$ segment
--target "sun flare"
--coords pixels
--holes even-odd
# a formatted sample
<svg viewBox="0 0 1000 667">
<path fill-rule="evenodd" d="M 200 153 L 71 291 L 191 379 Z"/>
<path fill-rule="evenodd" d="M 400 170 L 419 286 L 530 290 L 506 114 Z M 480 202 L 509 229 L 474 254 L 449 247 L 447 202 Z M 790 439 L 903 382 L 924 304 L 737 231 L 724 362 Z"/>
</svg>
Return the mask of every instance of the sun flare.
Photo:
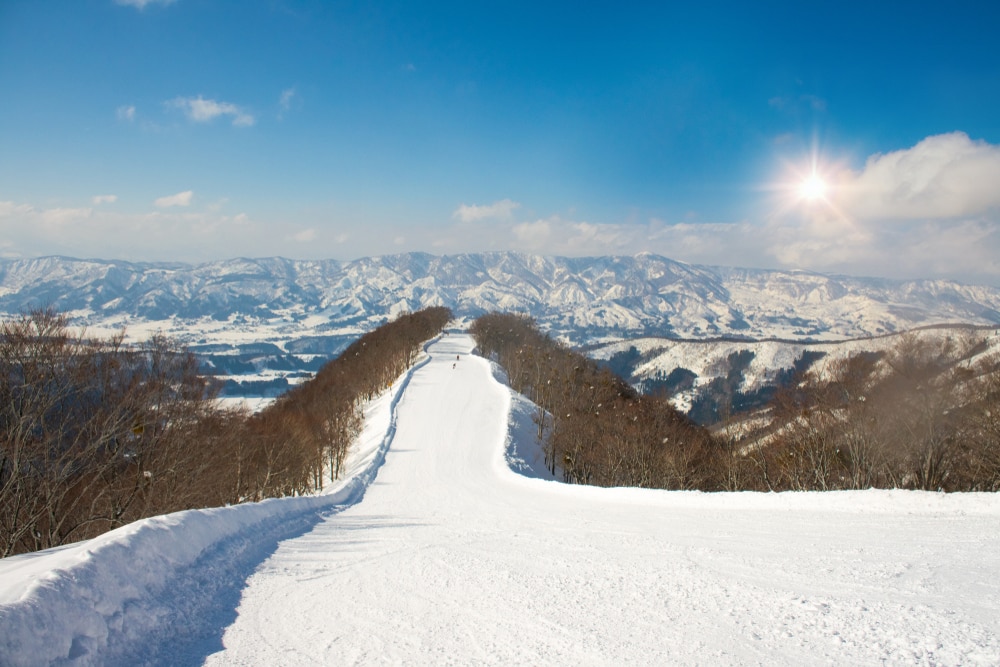
<svg viewBox="0 0 1000 667">
<path fill-rule="evenodd" d="M 826 159 L 817 147 L 807 156 L 799 155 L 798 160 L 784 159 L 778 178 L 764 187 L 773 193 L 771 201 L 775 216 L 793 216 L 814 221 L 827 218 L 849 222 L 849 216 L 843 206 L 850 201 L 853 174 L 845 162 Z"/>
<path fill-rule="evenodd" d="M 812 174 L 799 185 L 798 193 L 801 199 L 808 201 L 813 201 L 825 198 L 827 190 L 827 184 L 821 177 L 816 174 Z"/>
</svg>

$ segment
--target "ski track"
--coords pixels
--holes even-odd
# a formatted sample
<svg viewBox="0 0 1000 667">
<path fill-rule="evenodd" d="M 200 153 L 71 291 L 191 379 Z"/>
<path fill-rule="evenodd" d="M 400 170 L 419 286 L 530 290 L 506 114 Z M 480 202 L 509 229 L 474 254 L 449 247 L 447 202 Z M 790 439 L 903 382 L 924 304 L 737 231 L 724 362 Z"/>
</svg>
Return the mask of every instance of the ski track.
<svg viewBox="0 0 1000 667">
<path fill-rule="evenodd" d="M 246 529 L 210 548 L 173 578 L 168 591 L 131 600 L 132 617 L 146 628 L 112 632 L 106 643 L 65 661 L 70 664 L 314 665 L 319 664 L 725 664 L 873 664 L 1000 665 L 1000 503 L 996 494 L 939 494 L 895 491 L 759 494 L 713 494 L 570 486 L 549 480 L 532 441 L 531 405 L 492 378 L 489 362 L 470 355 L 473 343 L 467 335 L 449 335 L 428 346 L 429 358 L 407 376 L 378 427 L 383 435 L 351 497 L 289 514 L 263 536 Z M 4 650 L 3 622 L 12 617 L 0 596 L 0 651 Z M 0 592 L 7 576 L 0 560 Z"/>
</svg>

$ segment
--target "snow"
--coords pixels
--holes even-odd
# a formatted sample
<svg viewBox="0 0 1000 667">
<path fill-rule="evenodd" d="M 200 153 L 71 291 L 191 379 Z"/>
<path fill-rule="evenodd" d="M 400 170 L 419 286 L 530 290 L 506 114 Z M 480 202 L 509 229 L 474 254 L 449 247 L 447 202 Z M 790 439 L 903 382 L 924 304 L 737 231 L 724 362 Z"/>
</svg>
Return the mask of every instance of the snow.
<svg viewBox="0 0 1000 667">
<path fill-rule="evenodd" d="M 916 337 L 936 345 L 948 338 L 957 343 L 970 339 L 981 340 L 986 344 L 983 352 L 968 363 L 1000 352 L 1000 335 L 988 330 L 974 331 L 964 327 L 943 327 L 873 338 L 827 343 L 800 343 L 784 341 L 682 341 L 653 337 L 647 337 L 605 344 L 590 350 L 587 355 L 597 360 L 610 360 L 615 354 L 626 352 L 633 347 L 642 357 L 641 362 L 635 366 L 631 378 L 636 386 L 641 386 L 643 381 L 666 375 L 679 367 L 693 372 L 697 377 L 696 386 L 704 385 L 719 377 L 725 377 L 729 371 L 728 356 L 743 351 L 753 352 L 753 357 L 743 374 L 742 391 L 753 391 L 772 383 L 778 371 L 791 369 L 805 352 L 821 353 L 824 357 L 813 367 L 812 372 L 821 373 L 831 364 L 862 352 L 883 352 L 898 346 L 904 337 Z M 675 406 L 686 411 L 695 392 L 688 391 L 671 399 Z"/>
<path fill-rule="evenodd" d="M 42 302 L 76 314 L 74 322 L 100 333 L 125 325 L 135 337 L 158 330 L 190 344 L 200 339 L 280 342 L 308 336 L 369 331 L 392 313 L 444 304 L 463 316 L 498 310 L 530 313 L 545 330 L 579 344 L 652 333 L 700 339 L 728 336 L 834 341 L 906 330 L 923 325 L 963 322 L 995 327 L 1000 321 L 1000 290 L 940 281 L 903 281 L 689 265 L 647 253 L 631 257 L 558 258 L 507 252 L 491 252 L 437 257 L 420 253 L 364 258 L 344 263 L 331 260 L 300 261 L 275 258 L 225 260 L 192 266 L 58 258 L 0 259 L 0 311 L 12 316 Z"/>
<path fill-rule="evenodd" d="M 533 407 L 492 378 L 489 362 L 470 355 L 472 339 L 452 333 L 428 347 L 429 359 L 370 409 L 354 477 L 320 495 L 156 517 L 68 548 L 0 561 L 0 664 L 201 664 L 216 665 L 404 663 L 409 664 L 999 664 L 1000 655 L 1000 501 L 995 494 L 941 494 L 896 491 L 760 494 L 713 494 L 572 486 L 545 479 L 534 438 Z"/>
<path fill-rule="evenodd" d="M 276 400 L 271 397 L 255 397 L 227 396 L 225 397 L 219 397 L 215 399 L 217 405 L 223 409 L 244 409 L 254 413 L 259 412 Z"/>
<path fill-rule="evenodd" d="M 204 595 L 220 581 L 238 584 L 229 571 L 239 572 L 240 561 L 256 561 L 279 541 L 308 529 L 322 516 L 360 501 L 382 463 L 395 430 L 394 409 L 413 373 L 429 359 L 423 358 L 385 393 L 365 407 L 365 427 L 354 448 L 343 480 L 310 497 L 278 499 L 229 507 L 185 511 L 138 521 L 88 541 L 0 560 L 0 665 L 76 664 L 106 664 L 119 657 L 121 664 L 133 664 L 137 655 L 144 655 L 149 638 L 168 632 L 201 636 L 196 619 L 183 619 L 192 612 L 212 613 L 211 599 L 192 602 L 185 595 Z M 164 619 L 173 627 L 164 628 Z"/>
</svg>

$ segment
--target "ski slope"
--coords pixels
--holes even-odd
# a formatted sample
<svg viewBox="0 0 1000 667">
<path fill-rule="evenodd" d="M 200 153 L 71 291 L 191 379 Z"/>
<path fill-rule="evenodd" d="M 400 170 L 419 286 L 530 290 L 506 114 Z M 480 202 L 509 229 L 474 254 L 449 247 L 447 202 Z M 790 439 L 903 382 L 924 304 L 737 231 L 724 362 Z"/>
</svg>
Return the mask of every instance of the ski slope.
<svg viewBox="0 0 1000 667">
<path fill-rule="evenodd" d="M 952 495 L 890 491 L 784 494 L 711 494 L 570 486 L 546 479 L 535 458 L 529 406 L 492 377 L 488 362 L 470 355 L 473 343 L 466 335 L 449 335 L 428 346 L 429 358 L 370 412 L 357 480 L 318 498 L 262 502 L 279 519 L 248 520 L 258 505 L 189 513 L 139 522 L 147 527 L 172 522 L 142 542 L 139 529 L 46 554 L 0 561 L 0 664 L 33 664 L 31 654 L 62 642 L 68 647 L 47 660 L 76 664 L 314 665 L 319 664 L 738 664 L 885 664 L 1000 665 L 1000 502 L 995 494 Z M 128 565 L 128 550 L 102 555 L 125 538 L 170 550 L 215 513 L 226 518 L 224 535 L 176 563 L 144 565 L 160 577 L 143 588 L 93 574 Z M 90 605 L 106 623 L 80 624 L 62 612 Z"/>
</svg>

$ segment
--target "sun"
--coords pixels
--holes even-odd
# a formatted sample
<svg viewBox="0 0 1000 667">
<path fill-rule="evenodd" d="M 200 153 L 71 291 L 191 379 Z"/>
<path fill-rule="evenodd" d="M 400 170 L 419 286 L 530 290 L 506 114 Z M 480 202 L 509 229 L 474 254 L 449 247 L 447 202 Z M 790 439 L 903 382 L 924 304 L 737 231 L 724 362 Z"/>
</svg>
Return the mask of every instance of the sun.
<svg viewBox="0 0 1000 667">
<path fill-rule="evenodd" d="M 799 184 L 798 193 L 800 199 L 807 201 L 815 201 L 825 199 L 827 191 L 827 185 L 824 179 L 817 174 L 813 173 Z"/>
<path fill-rule="evenodd" d="M 784 158 L 780 178 L 762 187 L 772 192 L 773 215 L 780 217 L 786 215 L 805 216 L 809 219 L 832 218 L 847 220 L 847 214 L 841 207 L 844 200 L 850 193 L 851 172 L 844 162 L 824 159 L 818 148 L 814 148 L 810 156 L 796 162 Z"/>
</svg>

